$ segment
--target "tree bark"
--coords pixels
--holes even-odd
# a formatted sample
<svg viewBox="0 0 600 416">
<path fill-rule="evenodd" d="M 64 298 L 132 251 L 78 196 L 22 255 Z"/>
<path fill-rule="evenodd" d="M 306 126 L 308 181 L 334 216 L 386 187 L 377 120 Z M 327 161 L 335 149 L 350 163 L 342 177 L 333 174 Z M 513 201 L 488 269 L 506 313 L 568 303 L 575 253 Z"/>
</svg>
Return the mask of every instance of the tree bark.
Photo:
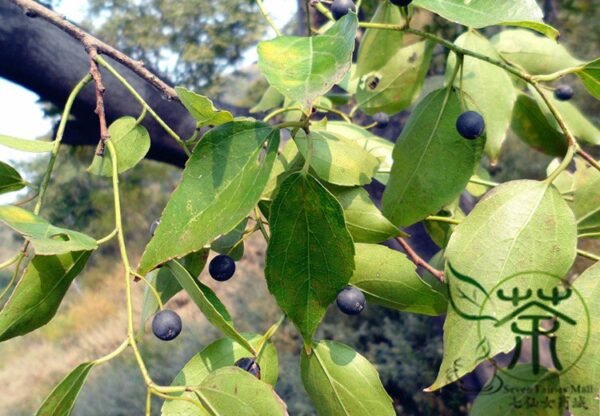
<svg viewBox="0 0 600 416">
<path fill-rule="evenodd" d="M 41 99 L 62 108 L 71 90 L 76 84 L 89 70 L 89 57 L 83 46 L 58 28 L 41 19 L 26 16 L 21 9 L 5 1 L 0 1 L 0 76 L 21 85 L 39 95 Z M 196 123 L 180 103 L 164 99 L 160 92 L 127 68 L 112 60 L 110 62 L 133 86 L 148 103 L 163 119 L 171 127 L 184 139 L 192 135 Z M 96 104 L 94 84 L 89 84 L 74 103 L 72 115 L 76 118 L 67 125 L 64 142 L 73 145 L 96 145 L 100 139 L 99 123 L 94 111 Z M 120 117 L 127 115 L 137 117 L 141 111 L 141 106 L 118 81 L 108 72 L 102 70 L 103 80 L 106 88 L 105 99 L 106 118 L 109 123 Z M 169 136 L 151 116 L 147 116 L 143 124 L 149 130 L 152 140 L 152 145 L 147 157 L 156 160 L 179 166 L 184 166 L 186 156 L 180 146 Z M 227 109 L 239 115 L 245 112 L 219 103 L 214 104 L 220 108 Z"/>
</svg>

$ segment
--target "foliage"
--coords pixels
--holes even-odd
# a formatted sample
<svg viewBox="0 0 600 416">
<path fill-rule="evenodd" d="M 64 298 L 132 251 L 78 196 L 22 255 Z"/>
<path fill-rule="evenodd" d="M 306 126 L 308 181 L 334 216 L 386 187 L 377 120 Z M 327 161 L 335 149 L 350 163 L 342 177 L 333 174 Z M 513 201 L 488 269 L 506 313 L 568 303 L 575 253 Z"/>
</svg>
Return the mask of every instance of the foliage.
<svg viewBox="0 0 600 416">
<path fill-rule="evenodd" d="M 259 69 L 271 87 L 254 110 L 272 110 L 261 120 L 236 117 L 215 107 L 211 99 L 181 87 L 176 93 L 206 134 L 181 144 L 190 157 L 136 268 L 131 264 L 125 232 L 119 175 L 126 171 L 135 181 L 135 167 L 147 151 L 149 139 L 134 117 L 124 117 L 113 124 L 104 155 L 96 155 L 89 172 L 111 183 L 115 230 L 99 241 L 79 231 L 58 227 L 40 214 L 62 138 L 59 128 L 34 209 L 1 206 L 0 219 L 20 234 L 25 244 L 5 266 L 15 265 L 15 277 L 21 276 L 0 313 L 0 340 L 32 332 L 51 320 L 67 289 L 96 248 L 117 237 L 126 291 L 127 335 L 119 349 L 75 368 L 43 402 L 40 413 L 64 404 L 50 414 L 69 414 L 89 370 L 132 350 L 147 389 L 146 414 L 151 414 L 153 396 L 163 398 L 162 414 L 229 414 L 287 415 L 287 406 L 273 386 L 278 374 L 277 353 L 270 340 L 285 330 L 298 330 L 292 339 L 303 385 L 318 415 L 390 415 L 403 408 L 390 394 L 405 392 L 406 386 L 394 386 L 378 372 L 378 355 L 330 338 L 322 322 L 338 293 L 350 286 L 365 293 L 371 303 L 407 313 L 437 315 L 445 312 L 443 355 L 436 377 L 428 373 L 426 393 L 451 385 L 499 354 L 514 352 L 507 371 L 494 361 L 506 378 L 530 368 L 536 377 L 524 382 L 528 388 L 540 383 L 539 349 L 532 352 L 531 366 L 516 367 L 525 334 L 537 349 L 540 334 L 549 335 L 554 371 L 549 385 L 592 387 L 583 393 L 590 406 L 598 389 L 597 328 L 598 266 L 591 267 L 574 281 L 568 280 L 577 254 L 600 262 L 600 256 L 577 249 L 580 240 L 598 237 L 598 163 L 579 143 L 600 144 L 598 130 L 575 105 L 552 98 L 552 83 L 567 75 L 577 75 L 595 99 L 600 78 L 596 61 L 584 63 L 553 43 L 558 30 L 542 22 L 542 12 L 534 1 L 474 0 L 467 5 L 451 0 L 418 0 L 400 12 L 385 1 L 368 23 L 352 12 L 317 29 L 315 36 L 281 36 L 258 43 Z M 141 279 L 147 287 L 141 322 L 182 289 L 222 337 L 190 359 L 170 386 L 158 384 L 147 369 L 134 317 L 132 279 Z M 245 334 L 215 292 L 197 278 L 210 246 L 231 251 L 258 231 L 267 243 L 265 281 L 283 316 L 262 334 Z M 529 146 L 560 158 L 543 180 L 513 180 L 500 184 L 490 182 L 480 168 L 484 155 L 493 164 L 500 158 L 509 126 Z M 410 26 L 415 8 L 427 9 L 452 22 L 479 28 L 496 25 L 515 26 L 490 39 L 472 29 L 453 42 Z M 355 122 L 356 113 L 382 111 L 393 115 L 412 106 L 412 113 L 394 147 Z M 426 227 L 443 250 L 428 264 L 413 251 L 400 230 L 423 221 L 440 225 Z M 434 42 L 448 48 L 445 85 L 421 94 Z M 161 26 L 169 34 L 169 11 L 184 12 L 188 4 L 153 14 L 131 2 L 124 5 L 141 13 L 136 22 Z M 460 115 L 469 110 L 481 112 L 488 134 L 461 134 Z M 387 333 L 384 322 L 369 322 L 390 347 L 410 356 L 414 347 L 407 340 Z M 357 190 L 375 180 L 385 185 L 381 211 Z M 456 410 L 454 404 L 414 395 L 410 397 L 420 409 Z M 476 412 L 497 411 L 497 397 L 484 388 L 475 403 Z M 236 367 L 237 359 L 251 357 L 264 367 L 261 378 Z M 465 191 L 483 196 L 472 211 L 462 213 L 458 202 Z M 406 250 L 406 256 L 375 244 L 395 236 Z M 64 110 L 62 121 L 66 124 L 73 100 L 90 78 L 86 77 L 75 87 Z M 355 39 L 359 25 L 369 29 L 353 66 Z M 375 45 L 395 38 L 395 47 L 382 53 Z M 157 47 L 146 52 L 159 57 L 164 44 L 159 38 Z M 23 147 L 21 141 L 0 136 L 11 147 Z M 566 401 L 565 409 L 580 414 L 574 401 Z M 518 325 L 529 318 L 534 323 L 528 332 Z M 320 2 L 314 6 L 330 19 L 329 10 Z M 429 271 L 419 276 L 411 261 Z M 336 84 L 347 93 L 330 94 Z M 281 137 L 291 137 L 280 153 Z M 208 38 L 218 50 L 221 39 Z M 474 191 L 470 183 L 491 189 Z M 228 25 L 217 20 L 216 25 L 220 31 Z M 439 338 L 425 348 L 438 348 Z M 413 43 L 406 34 L 425 40 Z M 357 208 L 370 215 L 352 215 Z M 538 315 L 522 314 L 534 307 Z M 547 329 L 548 311 L 554 320 Z M 567 170 L 575 159 L 576 172 Z M 528 55 L 543 56 L 543 63 Z M 548 38 L 524 31 L 535 30 Z"/>
</svg>

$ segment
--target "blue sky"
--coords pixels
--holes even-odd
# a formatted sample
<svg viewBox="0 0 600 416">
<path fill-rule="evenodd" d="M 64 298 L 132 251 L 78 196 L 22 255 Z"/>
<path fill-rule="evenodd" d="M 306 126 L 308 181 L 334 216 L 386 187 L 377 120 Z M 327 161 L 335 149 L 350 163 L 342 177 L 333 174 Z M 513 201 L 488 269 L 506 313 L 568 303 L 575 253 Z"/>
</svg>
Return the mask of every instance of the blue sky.
<svg viewBox="0 0 600 416">
<path fill-rule="evenodd" d="M 45 118 L 37 102 L 39 96 L 19 86 L 0 78 L 0 134 L 29 139 L 33 139 L 46 134 L 51 130 L 51 122 Z M 264 0 L 265 5 L 278 25 L 282 26 L 294 15 L 296 8 L 296 1 Z M 86 12 L 86 1 L 78 0 L 62 0 L 61 4 L 55 9 L 69 19 L 76 22 L 82 20 Z M 0 160 L 8 162 L 22 160 L 35 157 L 29 154 L 11 150 L 0 146 Z M 0 198 L 0 203 L 6 203 L 15 197 L 13 193 Z M 246 59 L 252 61 L 256 60 L 256 55 L 250 52 Z M 273 37 L 273 32 L 269 31 L 267 37 Z"/>
</svg>

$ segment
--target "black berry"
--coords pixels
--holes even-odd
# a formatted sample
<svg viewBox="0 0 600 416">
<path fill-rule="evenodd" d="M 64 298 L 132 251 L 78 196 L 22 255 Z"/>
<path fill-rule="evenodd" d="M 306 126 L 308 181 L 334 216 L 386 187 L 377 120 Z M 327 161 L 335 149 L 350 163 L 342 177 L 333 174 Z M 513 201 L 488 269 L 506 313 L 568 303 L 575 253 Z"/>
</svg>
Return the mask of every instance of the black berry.
<svg viewBox="0 0 600 416">
<path fill-rule="evenodd" d="M 388 115 L 386 113 L 380 112 L 373 115 L 373 120 L 377 123 L 376 127 L 380 128 L 384 128 L 388 126 L 390 120 Z"/>
<path fill-rule="evenodd" d="M 333 16 L 335 20 L 338 20 L 347 14 L 351 10 L 355 12 L 356 10 L 356 6 L 352 0 L 334 0 L 331 6 L 331 11 Z"/>
<path fill-rule="evenodd" d="M 336 301 L 338 308 L 343 312 L 349 315 L 355 315 L 360 313 L 364 308 L 366 304 L 366 300 L 364 294 L 358 289 L 354 288 L 350 286 L 348 286 L 338 293 Z"/>
<path fill-rule="evenodd" d="M 160 223 L 160 219 L 158 219 L 151 223 L 150 230 L 151 236 L 154 236 L 155 232 L 157 228 Z"/>
<path fill-rule="evenodd" d="M 397 6 L 407 6 L 413 1 L 411 0 L 390 0 L 392 4 L 393 4 Z"/>
<path fill-rule="evenodd" d="M 484 133 L 485 129 L 485 122 L 482 116 L 478 112 L 472 111 L 468 111 L 461 114 L 458 118 L 456 124 L 456 128 L 460 135 L 467 139 L 472 140 L 476 139 Z"/>
<path fill-rule="evenodd" d="M 219 255 L 212 259 L 209 265 L 209 272 L 213 279 L 220 281 L 226 281 L 230 279 L 233 275 L 235 273 L 236 267 L 234 260 L 230 256 L 224 255 Z"/>
<path fill-rule="evenodd" d="M 177 313 L 171 310 L 162 310 L 154 316 L 152 324 L 152 329 L 155 336 L 164 341 L 169 341 L 175 339 L 180 333 L 182 329 L 182 323 L 181 319 Z"/>
<path fill-rule="evenodd" d="M 261 380 L 261 371 L 260 367 L 254 358 L 246 357 L 247 358 L 242 358 L 235 362 L 235 366 L 236 366 L 248 372 L 257 378 Z"/>
<path fill-rule="evenodd" d="M 566 101 L 570 100 L 573 96 L 574 92 L 573 88 L 569 85 L 565 84 L 560 84 L 562 85 L 557 86 L 554 92 L 554 95 L 556 99 L 562 101 Z"/>
</svg>

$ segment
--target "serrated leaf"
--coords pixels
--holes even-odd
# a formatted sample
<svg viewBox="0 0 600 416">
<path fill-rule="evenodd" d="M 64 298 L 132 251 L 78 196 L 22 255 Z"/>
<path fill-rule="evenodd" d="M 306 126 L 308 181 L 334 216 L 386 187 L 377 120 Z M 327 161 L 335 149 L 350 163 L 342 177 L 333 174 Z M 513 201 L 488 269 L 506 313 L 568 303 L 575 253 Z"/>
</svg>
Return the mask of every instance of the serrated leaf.
<svg viewBox="0 0 600 416">
<path fill-rule="evenodd" d="M 54 226 L 42 218 L 24 209 L 14 206 L 0 206 L 0 220 L 32 243 L 35 249 L 36 254 L 41 255 L 46 255 L 61 254 L 76 251 L 90 251 L 97 248 L 97 242 L 92 238 L 84 234 L 74 231 Z"/>
<path fill-rule="evenodd" d="M 394 224 L 401 227 L 413 224 L 436 212 L 457 198 L 464 189 L 479 163 L 485 140 L 484 136 L 474 140 L 467 140 L 460 136 L 455 127 L 457 119 L 461 113 L 461 107 L 458 95 L 454 90 L 449 95 L 445 89 L 435 91 L 426 97 L 418 104 L 396 144 L 393 152 L 394 162 L 391 175 L 382 199 L 384 215 Z"/>
<path fill-rule="evenodd" d="M 325 94 L 337 83 L 343 79 L 345 74 L 350 68 L 358 23 L 357 15 L 350 13 L 338 21 L 323 35 L 309 37 L 281 36 L 269 41 L 260 42 L 258 46 L 258 64 L 261 71 L 271 86 L 292 100 L 300 102 L 305 111 L 309 110 L 316 98 Z"/>
<path fill-rule="evenodd" d="M 195 389 L 196 397 L 204 408 L 210 409 L 206 415 L 215 416 L 225 415 L 248 416 L 288 416 L 286 404 L 277 396 L 272 386 L 259 380 L 248 372 L 236 367 L 226 367 L 217 370 L 208 375 L 200 385 Z"/>
<path fill-rule="evenodd" d="M 52 391 L 44 401 L 36 413 L 36 416 L 67 416 L 71 415 L 75 402 L 81 390 L 87 379 L 89 373 L 96 363 L 93 362 L 87 362 L 81 364 L 71 371 Z"/>
<path fill-rule="evenodd" d="M 486 126 L 486 139 L 485 152 L 491 161 L 497 161 L 510 124 L 514 105 L 517 96 L 510 77 L 507 72 L 498 67 L 475 58 L 465 56 L 460 76 L 455 80 L 455 86 L 460 87 L 467 96 L 466 104 L 469 110 L 477 111 L 484 117 Z M 455 41 L 456 45 L 461 47 L 498 60 L 502 60 L 488 40 L 478 33 L 469 31 L 463 34 Z M 448 82 L 453 72 L 456 64 L 456 56 L 452 53 L 448 60 L 446 75 Z"/>
<path fill-rule="evenodd" d="M 586 64 L 577 74 L 581 80 L 587 90 L 591 95 L 600 100 L 600 58 Z"/>
<path fill-rule="evenodd" d="M 306 341 L 310 340 L 323 317 L 329 305 L 348 282 L 354 268 L 354 244 L 345 224 L 342 208 L 337 201 L 315 178 L 298 173 L 293 173 L 283 182 L 272 205 L 270 219 L 271 237 L 267 251 L 265 274 L 268 286 L 281 308 L 298 328 Z"/>
<path fill-rule="evenodd" d="M 160 297 L 162 303 L 164 304 L 183 289 L 169 268 L 165 267 L 154 270 L 147 275 L 146 279 L 150 284 L 154 286 Z M 195 253 L 191 253 L 182 259 L 181 262 L 184 266 L 191 276 L 199 276 L 206 263 L 209 252 L 208 248 Z M 149 317 L 158 311 L 159 305 L 152 291 L 147 287 L 145 287 L 142 311 L 142 318 L 141 323 L 143 332 L 145 324 Z"/>
<path fill-rule="evenodd" d="M 561 374 L 560 381 L 561 387 L 572 393 L 577 392 L 571 396 L 569 411 L 575 416 L 596 416 L 600 407 L 598 394 L 600 390 L 600 319 L 600 263 L 596 263 L 579 276 L 572 285 L 578 296 L 573 295 L 565 301 L 562 309 L 569 312 L 569 316 L 577 322 L 575 326 L 563 325 L 557 337 L 557 355 L 565 369 L 570 368 Z"/>
<path fill-rule="evenodd" d="M 187 89 L 182 87 L 176 87 L 175 90 L 182 103 L 195 120 L 199 126 L 205 126 L 209 125 L 214 126 L 218 126 L 228 122 L 233 121 L 233 115 L 228 111 L 222 110 L 218 110 L 210 99 Z"/>
<path fill-rule="evenodd" d="M 362 416 L 366 415 L 391 416 L 396 414 L 391 399 L 385 391 L 376 368 L 364 357 L 346 345 L 332 341 L 321 341 L 313 345 L 312 353 L 308 356 L 304 350 L 301 357 L 301 375 L 304 386 L 319 416 L 341 415 L 348 416 Z"/>
<path fill-rule="evenodd" d="M 350 123 L 339 121 L 333 121 L 327 123 L 325 127 L 319 126 L 312 126 L 313 131 L 321 130 L 325 130 L 335 136 L 350 140 L 374 156 L 379 160 L 379 166 L 375 175 L 375 179 L 384 184 L 387 184 L 393 163 L 392 155 L 394 144 L 387 140 L 378 136 L 359 126 Z"/>
<path fill-rule="evenodd" d="M 140 262 L 139 271 L 142 276 L 157 266 L 169 260 L 201 249 L 218 237 L 229 232 L 237 226 L 257 204 L 269 179 L 272 166 L 277 154 L 280 132 L 263 123 L 253 122 L 233 122 L 215 128 L 208 132 L 196 147 L 184 170 L 182 180 L 170 199 L 162 215 L 160 224 L 145 251 Z M 264 143 L 267 147 L 266 154 L 262 155 Z"/>
<path fill-rule="evenodd" d="M 577 235 L 574 215 L 556 188 L 546 183 L 533 181 L 513 181 L 498 186 L 485 197 L 455 230 L 446 250 L 447 267 L 446 275 L 453 304 L 449 307 L 444 329 L 444 358 L 436 380 L 429 390 L 435 390 L 455 381 L 472 370 L 481 362 L 502 352 L 508 352 L 514 348 L 515 340 L 509 326 L 493 327 L 489 320 L 481 320 L 487 346 L 487 353 L 482 353 L 478 322 L 465 318 L 465 311 L 476 316 L 486 315 L 501 317 L 514 309 L 509 302 L 489 302 L 487 306 L 495 308 L 491 313 L 484 310 L 481 296 L 477 297 L 479 303 L 463 295 L 474 291 L 473 286 L 466 283 L 466 276 L 476 281 L 483 295 L 489 294 L 496 285 L 508 278 L 523 273 L 513 281 L 520 290 L 553 288 L 572 266 L 576 255 Z M 457 367 L 455 361 L 460 360 L 461 365 Z"/>
<path fill-rule="evenodd" d="M 360 76 L 356 96 L 358 105 L 364 112 L 371 115 L 380 112 L 384 112 L 388 114 L 394 114 L 410 106 L 419 96 L 430 63 L 434 44 L 428 41 L 424 41 L 400 48 L 395 47 L 395 55 L 384 65 Z"/>
<path fill-rule="evenodd" d="M 379 243 L 403 234 L 400 230 L 387 220 L 371 200 L 367 191 L 360 187 L 350 188 L 329 186 L 329 190 L 336 198 L 343 208 L 347 227 L 355 243 Z"/>
<path fill-rule="evenodd" d="M 461 0 L 416 0 L 411 4 L 428 10 L 441 16 L 448 20 L 470 27 L 481 28 L 496 25 L 521 26 L 535 30 L 553 39 L 557 38 L 559 34 L 557 30 L 550 26 L 543 23 L 543 13 L 535 0 L 504 0 L 500 2 L 496 0 L 472 0 L 468 2 Z"/>
<path fill-rule="evenodd" d="M 25 270 L 21 279 L 15 288 L 11 296 L 0 312 L 0 342 L 18 336 L 24 335 L 47 324 L 54 316 L 62 300 L 75 277 L 81 272 L 90 256 L 91 251 L 81 251 L 55 256 L 35 256 Z"/>
<path fill-rule="evenodd" d="M 491 39 L 492 44 L 501 56 L 510 62 L 515 64 L 524 69 L 529 73 L 533 75 L 549 74 L 570 68 L 579 66 L 582 62 L 571 55 L 567 49 L 556 41 L 542 37 L 530 31 L 521 29 L 508 29 L 500 32 Z"/>
<path fill-rule="evenodd" d="M 17 150 L 34 153 L 38 153 L 51 152 L 54 146 L 54 142 L 35 140 L 22 139 L 4 135 L 0 135 L 0 145 L 1 145 Z"/>
<path fill-rule="evenodd" d="M 151 142 L 149 134 L 145 127 L 138 124 L 135 118 L 127 116 L 120 118 L 111 124 L 109 128 L 110 141 L 114 144 L 117 158 L 117 167 L 119 173 L 125 172 L 138 164 L 145 156 L 149 150 Z M 112 177 L 112 161 L 110 152 L 106 150 L 104 156 L 95 155 L 93 160 L 88 169 L 88 172 L 98 175 Z"/>
<path fill-rule="evenodd" d="M 3 162 L 0 162 L 0 194 L 8 193 L 20 190 L 26 186 L 24 181 L 19 172 L 9 165 Z"/>
<path fill-rule="evenodd" d="M 245 218 L 231 231 L 212 242 L 211 247 L 212 250 L 218 253 L 228 255 L 236 261 L 240 260 L 243 256 L 244 252 L 244 243 L 239 243 L 245 232 L 248 221 L 248 218 Z"/>
<path fill-rule="evenodd" d="M 261 99 L 258 104 L 250 109 L 250 113 L 265 112 L 271 110 L 280 106 L 283 102 L 285 97 L 274 88 L 269 86 L 263 95 Z"/>
<path fill-rule="evenodd" d="M 577 163 L 577 169 L 574 176 L 575 185 L 574 201 L 572 207 L 577 220 L 577 225 L 579 233 L 589 233 L 600 232 L 600 174 L 594 167 L 588 167 L 583 163 Z"/>
<path fill-rule="evenodd" d="M 380 245 L 366 244 L 356 244 L 355 270 L 349 283 L 364 292 L 368 302 L 377 304 L 401 311 L 437 316 L 446 312 L 448 302 L 446 298 L 421 279 L 416 272 L 416 266 L 404 254 Z"/>
<path fill-rule="evenodd" d="M 562 133 L 558 131 L 550 124 L 539 103 L 533 98 L 524 94 L 519 94 L 514 109 L 511 124 L 511 130 L 524 142 L 533 148 L 544 153 L 554 156 L 564 156 L 568 148 L 566 137 Z"/>
<path fill-rule="evenodd" d="M 202 351 L 192 357 L 177 375 L 171 384 L 172 386 L 199 385 L 213 372 L 224 367 L 233 366 L 237 360 L 249 356 L 248 350 L 229 338 L 222 338 L 205 347 Z M 272 344 L 268 343 L 258 360 L 261 371 L 261 380 L 275 387 L 278 376 L 278 362 L 277 351 Z M 195 414 L 197 408 L 190 403 L 184 401 L 173 400 L 164 402 L 162 409 L 162 416 L 174 416 Z M 262 337 L 258 334 L 242 333 L 250 344 L 257 348 Z M 195 399 L 195 394 L 186 391 L 183 396 Z M 175 393 L 174 396 L 181 396 L 181 393 Z"/>
<path fill-rule="evenodd" d="M 171 261 L 166 265 L 171 271 L 179 283 L 205 316 L 210 323 L 221 331 L 225 335 L 233 339 L 249 351 L 250 353 L 255 354 L 254 348 L 248 342 L 235 328 L 230 315 L 226 308 L 214 292 L 209 288 L 190 275 L 190 274 L 178 261 Z"/>
<path fill-rule="evenodd" d="M 299 131 L 294 139 L 298 149 L 305 159 L 311 151 L 310 166 L 320 178 L 335 185 L 346 186 L 364 185 L 370 183 L 375 175 L 379 165 L 378 159 L 362 148 L 351 141 L 324 131 L 311 131 L 310 137 L 303 132 Z"/>
<path fill-rule="evenodd" d="M 509 415 L 520 416 L 561 416 L 565 411 L 559 407 L 559 391 L 560 387 L 558 374 L 544 370 L 534 377 L 531 364 L 517 366 L 510 370 L 500 372 L 486 384 L 474 402 L 469 416 Z"/>
</svg>

